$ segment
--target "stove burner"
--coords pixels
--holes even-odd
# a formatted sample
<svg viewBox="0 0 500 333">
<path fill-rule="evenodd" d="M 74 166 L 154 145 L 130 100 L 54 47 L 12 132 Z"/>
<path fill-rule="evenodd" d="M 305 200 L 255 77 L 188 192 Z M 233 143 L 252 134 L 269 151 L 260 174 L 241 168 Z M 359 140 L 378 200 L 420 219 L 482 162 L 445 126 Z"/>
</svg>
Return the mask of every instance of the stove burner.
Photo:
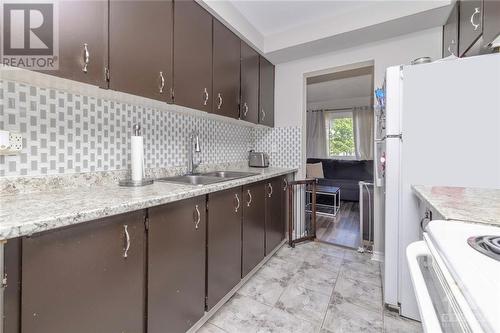
<svg viewBox="0 0 500 333">
<path fill-rule="evenodd" d="M 480 252 L 496 260 L 500 261 L 500 236 L 486 235 L 484 236 L 477 236 L 468 238 L 467 242 L 471 247 Z"/>
</svg>

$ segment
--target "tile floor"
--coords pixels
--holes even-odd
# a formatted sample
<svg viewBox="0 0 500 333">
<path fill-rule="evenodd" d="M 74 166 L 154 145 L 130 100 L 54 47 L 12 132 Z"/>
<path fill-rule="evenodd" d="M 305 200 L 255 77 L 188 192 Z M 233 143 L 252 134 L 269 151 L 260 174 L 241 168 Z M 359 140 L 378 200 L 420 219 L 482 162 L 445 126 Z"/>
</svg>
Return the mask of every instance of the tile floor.
<svg viewBox="0 0 500 333">
<path fill-rule="evenodd" d="M 420 323 L 402 318 L 385 310 L 382 305 L 380 267 L 378 263 L 370 260 L 368 255 L 318 242 L 311 242 L 292 249 L 285 245 L 200 329 L 197 333 L 295 332 L 300 333 L 317 332 L 321 333 L 376 332 L 423 332 Z"/>
</svg>

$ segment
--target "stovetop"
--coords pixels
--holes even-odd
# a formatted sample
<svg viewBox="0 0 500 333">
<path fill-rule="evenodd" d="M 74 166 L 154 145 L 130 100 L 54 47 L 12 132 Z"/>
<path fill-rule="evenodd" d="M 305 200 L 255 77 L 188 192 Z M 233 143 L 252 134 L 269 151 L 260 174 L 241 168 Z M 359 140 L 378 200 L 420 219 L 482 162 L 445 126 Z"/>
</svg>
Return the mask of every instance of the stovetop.
<svg viewBox="0 0 500 333">
<path fill-rule="evenodd" d="M 500 262 L 497 251 L 500 243 L 500 227 L 454 221 L 431 221 L 426 228 L 428 237 L 436 249 L 466 300 L 477 319 L 486 332 L 496 332 L 500 326 L 500 308 L 497 303 L 500 298 Z"/>
<path fill-rule="evenodd" d="M 470 237 L 466 240 L 470 246 L 480 252 L 496 260 L 500 261 L 500 236 L 490 235 L 486 235 L 482 236 L 476 236 Z"/>
</svg>

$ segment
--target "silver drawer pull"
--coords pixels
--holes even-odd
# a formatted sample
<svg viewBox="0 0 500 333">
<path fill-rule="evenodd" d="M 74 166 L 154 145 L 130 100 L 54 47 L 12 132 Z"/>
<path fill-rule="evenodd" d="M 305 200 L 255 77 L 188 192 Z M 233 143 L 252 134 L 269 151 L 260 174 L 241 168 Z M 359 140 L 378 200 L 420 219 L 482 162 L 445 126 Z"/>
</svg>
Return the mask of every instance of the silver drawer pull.
<svg viewBox="0 0 500 333">
<path fill-rule="evenodd" d="M 240 200 L 238 194 L 235 194 L 235 197 L 237 204 L 235 208 L 235 212 L 238 212 L 238 210 L 240 207 Z"/>
<path fill-rule="evenodd" d="M 220 92 L 219 94 L 218 92 L 218 97 L 219 101 L 218 102 L 217 109 L 220 110 L 223 103 L 223 99 Z"/>
<path fill-rule="evenodd" d="M 124 230 L 126 243 L 124 252 L 123 257 L 126 258 L 128 257 L 128 252 L 130 248 L 131 243 L 130 238 L 130 236 L 128 230 L 128 226 L 126 225 L 124 225 Z"/>
<path fill-rule="evenodd" d="M 273 188 L 271 184 L 272 183 L 268 183 L 269 190 L 268 195 L 269 198 L 271 198 L 273 193 Z"/>
<path fill-rule="evenodd" d="M 207 89 L 208 88 L 204 88 L 204 93 L 203 91 L 204 97 L 203 105 L 207 105 L 209 97 L 209 95 Z"/>
<path fill-rule="evenodd" d="M 264 109 L 261 109 L 262 116 L 262 120 L 263 122 L 266 116 L 266 114 L 264 110 Z"/>
<path fill-rule="evenodd" d="M 83 61 L 84 65 L 82 69 L 83 72 L 86 73 L 88 72 L 88 67 L 90 60 L 90 55 L 87 43 L 84 43 L 83 48 Z"/>
<path fill-rule="evenodd" d="M 163 73 L 161 70 L 159 73 L 160 84 L 159 82 L 159 93 L 162 94 L 164 89 L 165 83 L 165 79 L 163 75 Z"/>
<path fill-rule="evenodd" d="M 250 207 L 252 200 L 252 196 L 250 190 L 247 190 L 247 193 L 249 197 L 249 201 L 247 203 L 247 207 Z"/>
<path fill-rule="evenodd" d="M 475 7 L 474 12 L 471 16 L 470 19 L 471 24 L 474 28 L 474 32 L 475 31 L 479 28 L 480 24 L 481 23 L 476 24 L 474 21 L 476 14 L 480 14 L 480 9 L 479 7 Z"/>
<path fill-rule="evenodd" d="M 283 190 L 284 191 L 286 191 L 288 185 L 288 181 L 285 177 L 283 180 L 284 185 Z"/>
<path fill-rule="evenodd" d="M 451 48 L 453 44 L 454 45 L 455 44 L 455 40 L 451 40 L 450 44 L 449 44 L 447 49 L 450 55 L 454 55 L 455 57 L 455 54 Z"/>
<path fill-rule="evenodd" d="M 243 116 L 246 117 L 249 110 L 249 108 L 246 102 L 244 102 L 243 109 L 244 109 Z"/>
<path fill-rule="evenodd" d="M 195 229 L 198 230 L 200 221 L 201 221 L 201 213 L 200 213 L 198 205 L 195 205 L 195 209 L 197 216 L 196 220 L 195 221 Z"/>
</svg>

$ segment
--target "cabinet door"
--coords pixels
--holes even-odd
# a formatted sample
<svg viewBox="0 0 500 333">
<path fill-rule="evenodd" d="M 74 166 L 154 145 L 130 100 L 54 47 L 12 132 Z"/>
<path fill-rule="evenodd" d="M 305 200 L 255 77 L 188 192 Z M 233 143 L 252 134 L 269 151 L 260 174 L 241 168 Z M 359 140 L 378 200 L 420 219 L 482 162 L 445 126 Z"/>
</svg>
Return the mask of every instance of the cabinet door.
<svg viewBox="0 0 500 333">
<path fill-rule="evenodd" d="M 257 124 L 259 119 L 258 118 L 259 88 L 259 54 L 245 43 L 241 40 L 241 87 L 240 110 L 240 119 L 248 121 Z"/>
<path fill-rule="evenodd" d="M 3 293 L 4 298 L 3 309 L 3 332 L 8 333 L 20 333 L 20 327 L 21 289 L 21 238 L 15 238 L 7 241 L 4 246 L 4 274 L 7 279 L 7 283 Z"/>
<path fill-rule="evenodd" d="M 94 1 L 79 0 L 75 1 L 58 1 L 59 19 L 59 69 L 55 71 L 45 71 L 45 73 L 76 81 L 82 82 L 107 88 L 107 81 L 105 77 L 105 69 L 107 65 L 108 49 L 108 5 L 107 1 Z M 85 50 L 88 50 L 88 57 L 85 56 Z"/>
<path fill-rule="evenodd" d="M 132 1 L 110 0 L 110 24 L 109 28 L 110 40 L 110 88 L 115 90 L 164 101 L 170 101 L 173 75 L 172 74 L 172 37 L 173 26 L 172 1 Z"/>
<path fill-rule="evenodd" d="M 282 224 L 283 234 L 282 239 L 283 239 L 287 236 L 288 228 L 289 212 L 290 208 L 289 203 L 288 182 L 293 181 L 293 174 L 289 174 L 282 177 L 282 189 L 281 187 L 282 195 L 281 193 Z"/>
<path fill-rule="evenodd" d="M 477 39 L 481 36 L 483 27 L 482 21 L 483 15 L 483 0 L 461 0 L 460 4 L 459 45 L 460 56 L 464 55 L 467 50 L 475 43 Z"/>
<path fill-rule="evenodd" d="M 266 182 L 266 197 L 265 204 L 266 216 L 265 220 L 266 224 L 266 237 L 266 255 L 272 252 L 279 244 L 283 238 L 283 230 L 282 207 L 282 178 L 278 177 Z"/>
<path fill-rule="evenodd" d="M 459 18 L 458 3 L 455 3 L 452 11 L 446 23 L 443 28 L 443 57 L 447 57 L 453 54 L 453 55 L 458 56 L 458 30 Z"/>
<path fill-rule="evenodd" d="M 66 332 L 78 333 L 99 332 L 144 332 L 145 291 L 145 244 L 144 211 L 139 211 L 111 217 L 22 239 L 22 317 L 21 333 L 43 333 Z"/>
<path fill-rule="evenodd" d="M 243 187 L 243 212 L 242 235 L 242 277 L 246 276 L 265 256 L 265 185 L 262 183 L 248 185 Z"/>
<path fill-rule="evenodd" d="M 201 196 L 151 208 L 149 212 L 148 266 L 148 333 L 167 332 L 185 332 L 203 316 L 205 307 L 205 300 L 206 202 L 205 196 Z"/>
<path fill-rule="evenodd" d="M 492 42 L 500 33 L 500 1 L 492 0 L 485 0 L 483 5 L 484 9 L 483 39 L 486 45 Z"/>
<path fill-rule="evenodd" d="M 213 104 L 212 111 L 213 113 L 238 119 L 239 115 L 240 70 L 240 39 L 220 22 L 215 19 L 213 21 Z"/>
<path fill-rule="evenodd" d="M 259 102 L 259 123 L 267 126 L 274 127 L 274 65 L 264 58 L 260 56 L 260 67 Z"/>
<path fill-rule="evenodd" d="M 208 195 L 207 262 L 207 310 L 209 310 L 215 305 L 240 281 L 241 275 L 241 229 L 243 205 L 241 187 L 213 193 Z"/>
<path fill-rule="evenodd" d="M 193 0 L 186 0 L 174 2 L 174 100 L 175 104 L 208 112 L 212 110 L 212 16 Z"/>
</svg>

